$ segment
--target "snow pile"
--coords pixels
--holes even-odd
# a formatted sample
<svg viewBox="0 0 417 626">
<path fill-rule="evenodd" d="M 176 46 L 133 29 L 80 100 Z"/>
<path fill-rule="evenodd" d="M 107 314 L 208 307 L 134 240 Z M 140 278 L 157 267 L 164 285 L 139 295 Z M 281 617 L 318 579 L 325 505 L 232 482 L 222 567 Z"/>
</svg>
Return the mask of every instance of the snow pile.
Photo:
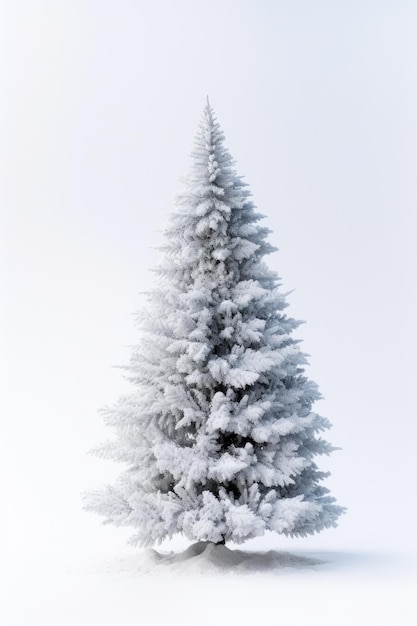
<svg viewBox="0 0 417 626">
<path fill-rule="evenodd" d="M 211 542 L 196 542 L 181 552 L 173 552 L 161 553 L 152 548 L 145 550 L 141 553 L 106 563 L 105 569 L 107 573 L 127 575 L 138 574 L 166 574 L 173 573 L 186 575 L 195 574 L 224 574 L 269 573 L 278 574 L 290 570 L 310 569 L 320 565 L 324 565 L 325 560 L 272 550 L 264 552 L 237 550 L 231 549 L 221 544 L 215 544 Z"/>
<path fill-rule="evenodd" d="M 36 566 L 17 562 L 14 571 L 0 563 L 5 574 L 0 586 L 3 597 L 0 601 L 0 624 L 7 626 L 148 626 L 187 626 L 192 623 L 201 626 L 232 624 L 248 626 L 273 622 L 290 626 L 361 626 L 386 625 L 413 626 L 417 623 L 415 598 L 416 564 L 412 558 L 393 554 L 329 550 L 317 552 L 305 546 L 302 553 L 311 557 L 272 551 L 245 552 L 218 545 L 200 542 L 181 552 L 161 554 L 151 549 L 138 553 L 103 548 L 101 555 L 63 563 L 46 560 Z M 105 553 L 107 563 L 102 564 Z"/>
</svg>

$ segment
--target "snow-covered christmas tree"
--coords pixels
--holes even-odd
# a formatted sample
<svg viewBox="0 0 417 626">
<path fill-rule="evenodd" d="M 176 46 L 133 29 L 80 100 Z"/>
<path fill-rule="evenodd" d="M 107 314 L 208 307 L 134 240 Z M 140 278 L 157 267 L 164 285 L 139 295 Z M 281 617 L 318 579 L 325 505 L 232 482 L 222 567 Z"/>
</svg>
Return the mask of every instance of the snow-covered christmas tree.
<svg viewBox="0 0 417 626">
<path fill-rule="evenodd" d="M 320 395 L 315 384 L 304 375 L 305 357 L 292 333 L 300 323 L 284 314 L 287 303 L 279 288 L 279 277 L 264 264 L 263 257 L 275 249 L 266 241 L 269 230 L 259 224 L 262 216 L 256 212 L 247 186 L 235 172 L 233 160 L 224 146 L 224 137 L 208 101 L 195 139 L 191 169 L 165 231 L 164 256 L 157 270 L 157 286 L 148 296 L 148 307 L 137 319 L 142 332 L 127 369 L 134 390 L 103 412 L 106 424 L 114 428 L 116 437 L 95 450 L 97 454 L 128 465 L 115 484 L 86 494 L 86 508 L 105 516 L 106 523 L 136 527 L 133 544 L 151 545 L 180 532 L 191 540 L 222 543 L 228 540 L 239 543 L 270 530 L 286 535 L 302 536 L 334 525 L 343 510 L 320 482 L 328 475 L 315 464 L 316 455 L 328 454 L 334 449 L 318 435 L 331 424 L 311 410 Z"/>
</svg>

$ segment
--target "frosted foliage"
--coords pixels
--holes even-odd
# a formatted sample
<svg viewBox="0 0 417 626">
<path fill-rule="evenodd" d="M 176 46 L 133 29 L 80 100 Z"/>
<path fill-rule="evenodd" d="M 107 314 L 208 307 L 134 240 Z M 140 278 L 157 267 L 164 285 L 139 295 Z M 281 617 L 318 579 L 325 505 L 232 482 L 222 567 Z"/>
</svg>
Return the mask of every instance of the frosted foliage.
<svg viewBox="0 0 417 626">
<path fill-rule="evenodd" d="M 86 494 L 86 507 L 104 516 L 106 522 L 138 529 L 131 542 L 149 546 L 180 532 L 191 540 L 219 542 L 229 540 L 239 543 L 270 530 L 295 537 L 333 526 L 342 510 L 320 483 L 326 475 L 316 467 L 315 456 L 332 452 L 331 446 L 319 436 L 330 424 L 311 409 L 319 395 L 316 385 L 304 376 L 305 357 L 292 333 L 299 323 L 285 315 L 286 299 L 279 290 L 279 278 L 262 261 L 273 249 L 267 240 L 268 229 L 260 225 L 261 216 L 256 212 L 247 186 L 235 172 L 234 164 L 223 143 L 224 137 L 208 102 L 195 139 L 191 169 L 166 228 L 156 287 L 148 296 L 148 308 L 137 316 L 142 339 L 133 351 L 127 372 L 135 390 L 102 413 L 106 423 L 114 429 L 116 437 L 94 451 L 101 456 L 123 462 L 127 467 L 114 485 Z"/>
</svg>

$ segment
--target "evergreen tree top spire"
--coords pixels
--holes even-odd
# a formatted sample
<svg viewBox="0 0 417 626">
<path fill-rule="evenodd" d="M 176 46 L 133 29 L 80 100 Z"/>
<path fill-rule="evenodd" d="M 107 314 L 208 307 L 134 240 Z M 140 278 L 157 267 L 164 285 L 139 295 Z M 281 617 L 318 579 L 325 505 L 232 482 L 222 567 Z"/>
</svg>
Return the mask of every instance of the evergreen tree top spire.
<svg viewBox="0 0 417 626">
<path fill-rule="evenodd" d="M 216 114 L 207 97 L 207 101 L 202 113 L 199 128 L 196 135 L 195 141 L 201 145 L 203 145 L 209 154 L 213 154 L 223 148 L 223 142 L 225 138 L 224 134 L 221 129 L 220 125 L 217 121 Z"/>
<path fill-rule="evenodd" d="M 207 148 L 212 151 L 224 140 L 224 135 L 217 120 L 215 112 L 207 96 L 206 103 L 202 114 L 201 123 L 207 144 Z"/>
<path fill-rule="evenodd" d="M 179 194 L 179 203 L 183 204 L 181 198 L 187 196 L 187 203 L 190 198 L 189 194 L 190 190 L 193 197 L 210 198 L 221 198 L 226 199 L 229 190 L 240 189 L 247 198 L 250 194 L 248 189 L 242 190 L 247 186 L 236 173 L 233 159 L 224 144 L 225 136 L 217 120 L 215 112 L 207 96 L 207 98 L 194 139 L 193 148 L 191 154 L 191 167 L 185 180 L 186 194 Z"/>
</svg>

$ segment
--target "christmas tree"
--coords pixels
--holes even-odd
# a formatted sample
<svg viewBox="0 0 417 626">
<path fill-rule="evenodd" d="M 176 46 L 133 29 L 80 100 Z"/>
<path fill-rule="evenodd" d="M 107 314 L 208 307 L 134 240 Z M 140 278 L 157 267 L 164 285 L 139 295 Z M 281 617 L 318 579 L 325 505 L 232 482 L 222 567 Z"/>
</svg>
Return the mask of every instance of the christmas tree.
<svg viewBox="0 0 417 626">
<path fill-rule="evenodd" d="M 103 411 L 105 422 L 115 430 L 115 438 L 93 451 L 99 455 L 127 464 L 116 483 L 85 494 L 86 508 L 105 516 L 105 522 L 138 529 L 131 543 L 151 546 L 179 532 L 191 540 L 223 543 L 228 540 L 239 543 L 270 530 L 289 536 L 303 536 L 334 526 L 343 510 L 320 482 L 328 475 L 316 466 L 315 458 L 335 449 L 319 436 L 331 424 L 312 411 L 312 405 L 320 396 L 316 385 L 305 376 L 306 358 L 292 334 L 300 323 L 283 313 L 287 305 L 278 276 L 265 265 L 263 258 L 274 249 L 267 241 L 269 230 L 261 225 L 248 188 L 235 171 L 233 160 L 224 145 L 224 136 L 208 101 L 194 143 L 191 169 L 165 231 L 162 261 L 156 270 L 158 283 L 148 297 L 148 307 L 137 317 L 142 334 L 126 369 L 134 390 Z"/>
</svg>

